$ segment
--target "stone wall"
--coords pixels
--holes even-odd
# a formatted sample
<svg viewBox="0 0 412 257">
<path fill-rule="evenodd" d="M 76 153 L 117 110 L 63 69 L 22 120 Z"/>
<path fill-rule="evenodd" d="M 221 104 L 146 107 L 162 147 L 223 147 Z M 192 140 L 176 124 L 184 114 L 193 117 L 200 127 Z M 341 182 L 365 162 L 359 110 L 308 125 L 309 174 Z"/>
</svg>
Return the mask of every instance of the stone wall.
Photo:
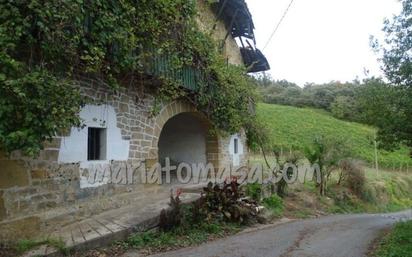
<svg viewBox="0 0 412 257">
<path fill-rule="evenodd" d="M 158 161 L 158 141 L 163 127 L 168 120 L 178 114 L 190 112 L 199 116 L 206 128 L 210 127 L 209 121 L 190 104 L 180 99 L 163 105 L 159 114 L 153 117 L 152 112 L 155 97 L 145 89 L 156 86 L 139 82 L 115 91 L 100 81 L 87 78 L 80 78 L 79 87 L 83 95 L 94 100 L 92 106 L 100 106 L 104 105 L 114 109 L 115 117 L 115 125 L 120 131 L 119 140 L 127 141 L 129 147 L 127 156 L 123 159 L 108 159 L 103 162 L 95 163 L 73 159 L 68 161 L 62 157 L 62 148 L 68 145 L 71 136 L 86 132 L 75 127 L 56 137 L 50 142 L 44 142 L 44 148 L 36 159 L 29 158 L 18 152 L 13 152 L 9 157 L 0 152 L 0 240 L 11 240 L 20 238 L 28 238 L 52 231 L 55 227 L 70 223 L 76 220 L 111 209 L 127 205 L 140 198 L 132 196 L 145 194 L 149 197 L 153 192 L 148 190 L 148 185 L 142 184 L 141 178 L 147 167 Z M 229 148 L 231 136 L 225 137 L 207 133 L 206 142 L 206 159 L 217 168 L 228 165 L 233 164 L 233 157 Z M 111 170 L 116 170 L 126 166 L 131 173 L 132 183 L 128 180 L 124 183 L 102 183 L 97 186 L 84 186 L 83 180 L 92 172 L 89 167 L 95 165 L 102 165 Z M 231 63 L 242 65 L 240 53 L 235 41 L 229 36 L 224 49 L 224 53 Z M 214 15 L 204 1 L 199 1 L 199 8 L 203 8 L 199 22 L 204 30 L 212 27 L 215 20 Z M 217 38 L 224 38 L 226 31 L 223 22 L 218 22 L 216 28 L 211 34 Z M 245 165 L 247 161 L 247 150 L 244 132 L 240 132 L 240 136 L 244 149 L 239 165 Z M 105 113 L 96 113 L 96 119 L 88 122 L 96 122 Z"/>
<path fill-rule="evenodd" d="M 40 230 L 44 232 L 50 231 L 54 226 L 69 223 L 81 218 L 96 214 L 106 210 L 120 207 L 129 204 L 133 199 L 126 198 L 119 202 L 112 197 L 126 193 L 134 193 L 145 194 L 147 186 L 141 183 L 141 174 L 146 171 L 145 167 L 141 167 L 133 171 L 133 183 L 114 184 L 110 183 L 94 187 L 81 187 L 82 176 L 86 176 L 91 172 L 82 161 L 67 163 L 59 162 L 59 150 L 77 128 L 73 128 L 64 135 L 54 138 L 51 142 L 45 143 L 45 148 L 36 159 L 30 159 L 17 152 L 12 153 L 11 156 L 0 155 L 0 237 L 10 239 L 12 235 L 19 238 L 37 235 Z M 202 118 L 205 127 L 210 127 L 207 119 L 190 104 L 182 100 L 178 100 L 165 104 L 157 116 L 151 118 L 151 110 L 154 100 L 153 96 L 147 93 L 142 94 L 138 89 L 132 87 L 119 89 L 116 93 L 107 86 L 92 80 L 82 79 L 81 88 L 84 95 L 93 98 L 96 105 L 101 104 L 112 106 L 116 114 L 118 127 L 121 131 L 122 140 L 130 141 L 128 160 L 107 160 L 107 166 L 111 171 L 121 166 L 138 167 L 140 163 L 144 163 L 148 166 L 158 161 L 158 142 L 162 128 L 169 119 L 180 113 L 193 113 Z M 208 133 L 206 139 L 206 159 L 217 168 L 233 163 L 229 148 L 230 137 L 223 137 Z M 26 223 L 27 229 L 21 230 L 16 224 Z M 242 164 L 246 164 L 246 154 L 242 159 Z M 242 133 L 242 140 L 245 140 Z"/>
<path fill-rule="evenodd" d="M 242 57 L 238 46 L 235 40 L 230 33 L 228 36 L 228 31 L 225 24 L 221 19 L 217 19 L 215 13 L 211 10 L 210 5 L 207 0 L 197 0 L 198 18 L 198 24 L 201 30 L 205 33 L 210 35 L 214 39 L 221 45 L 223 45 L 222 54 L 228 59 L 229 63 L 237 65 L 244 65 Z M 227 39 L 224 41 L 225 37 Z"/>
</svg>

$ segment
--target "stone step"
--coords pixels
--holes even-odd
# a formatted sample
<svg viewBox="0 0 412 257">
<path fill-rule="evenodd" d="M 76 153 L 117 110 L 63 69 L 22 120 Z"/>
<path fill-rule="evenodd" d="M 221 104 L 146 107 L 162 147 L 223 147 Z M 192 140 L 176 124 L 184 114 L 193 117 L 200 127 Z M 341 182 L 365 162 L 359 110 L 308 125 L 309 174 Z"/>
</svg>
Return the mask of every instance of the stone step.
<svg viewBox="0 0 412 257">
<path fill-rule="evenodd" d="M 59 239 L 63 241 L 68 248 L 80 251 L 106 246 L 115 241 L 124 240 L 131 234 L 150 230 L 158 226 L 159 216 L 162 209 L 169 208 L 169 204 L 168 194 L 164 193 L 148 197 L 145 200 L 137 204 L 128 206 L 114 210 L 111 210 L 60 228 L 51 234 L 49 238 Z M 60 256 L 58 250 L 43 246 L 24 255 L 25 257 L 42 256 Z M 193 193 L 183 193 L 181 197 L 182 203 L 189 203 L 198 199 L 200 195 Z"/>
<path fill-rule="evenodd" d="M 160 193 L 160 189 L 153 187 L 154 188 L 149 187 L 137 192 L 126 193 L 109 198 L 107 197 L 98 198 L 92 201 L 66 207 L 55 208 L 39 214 L 43 222 L 46 233 L 53 232 L 55 227 L 65 226 L 82 220 L 109 210 L 121 208 L 125 206 L 132 205 L 140 201 L 150 195 L 155 195 Z M 163 190 L 162 195 L 169 194 L 168 190 Z"/>
</svg>

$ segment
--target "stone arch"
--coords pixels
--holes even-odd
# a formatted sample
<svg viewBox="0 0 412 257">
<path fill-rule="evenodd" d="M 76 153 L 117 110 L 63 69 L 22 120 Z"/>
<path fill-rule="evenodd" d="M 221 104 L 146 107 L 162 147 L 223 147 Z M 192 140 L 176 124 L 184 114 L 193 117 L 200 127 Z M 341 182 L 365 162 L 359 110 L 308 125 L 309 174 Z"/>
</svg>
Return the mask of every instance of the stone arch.
<svg viewBox="0 0 412 257">
<path fill-rule="evenodd" d="M 198 111 L 196 109 L 193 105 L 183 100 L 177 100 L 164 106 L 160 112 L 155 119 L 154 125 L 154 129 L 152 145 L 152 150 L 150 151 L 149 158 L 150 160 L 158 162 L 159 161 L 158 146 L 160 137 L 163 129 L 167 122 L 173 118 L 180 114 L 190 114 L 198 118 L 198 119 L 207 130 L 205 141 L 206 151 L 206 159 L 208 163 L 212 163 L 215 167 L 219 167 L 220 162 L 219 161 L 220 152 L 219 141 L 218 137 L 215 133 L 210 133 L 211 124 L 205 115 Z"/>
</svg>

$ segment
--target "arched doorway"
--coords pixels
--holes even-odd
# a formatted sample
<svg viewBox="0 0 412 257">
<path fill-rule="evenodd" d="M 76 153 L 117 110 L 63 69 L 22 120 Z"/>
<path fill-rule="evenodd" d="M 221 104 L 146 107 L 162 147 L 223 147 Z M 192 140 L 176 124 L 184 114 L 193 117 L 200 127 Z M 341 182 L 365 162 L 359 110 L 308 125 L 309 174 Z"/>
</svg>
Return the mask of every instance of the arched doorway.
<svg viewBox="0 0 412 257">
<path fill-rule="evenodd" d="M 154 163 L 160 163 L 164 167 L 166 157 L 168 157 L 172 165 L 184 162 L 188 164 L 212 164 L 215 169 L 219 168 L 222 153 L 218 134 L 210 133 L 211 125 L 210 121 L 202 113 L 197 111 L 194 106 L 187 102 L 182 100 L 177 100 L 164 106 L 155 120 L 154 127 L 154 137 L 148 159 L 146 160 L 146 164 L 149 163 L 149 168 Z"/>
<path fill-rule="evenodd" d="M 166 157 L 170 159 L 171 164 L 178 164 L 184 162 L 188 164 L 207 164 L 207 140 L 208 126 L 196 113 L 184 112 L 186 113 L 181 113 L 174 116 L 167 121 L 163 127 L 158 142 L 158 154 L 159 162 L 164 165 Z"/>
</svg>

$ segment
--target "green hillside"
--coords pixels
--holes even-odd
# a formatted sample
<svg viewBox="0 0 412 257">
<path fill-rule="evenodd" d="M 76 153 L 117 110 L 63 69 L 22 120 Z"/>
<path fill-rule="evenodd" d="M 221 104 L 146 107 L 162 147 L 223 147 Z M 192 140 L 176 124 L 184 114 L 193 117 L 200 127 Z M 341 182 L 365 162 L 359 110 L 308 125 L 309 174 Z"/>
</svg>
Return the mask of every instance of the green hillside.
<svg viewBox="0 0 412 257">
<path fill-rule="evenodd" d="M 305 108 L 299 108 L 287 106 L 267 104 L 260 103 L 258 106 L 258 116 L 266 123 L 270 130 L 275 144 L 282 146 L 286 151 L 292 147 L 303 149 L 305 146 L 310 145 L 314 137 L 318 135 L 333 136 L 339 138 L 345 139 L 348 143 L 352 150 L 354 157 L 364 160 L 370 163 L 374 163 L 374 146 L 373 141 L 375 129 L 369 126 L 363 125 L 358 123 L 348 122 L 336 119 L 326 112 L 321 110 Z M 394 152 L 389 152 L 380 150 L 378 155 L 380 165 L 389 168 L 395 167 L 397 170 L 401 167 L 406 171 L 407 164 L 412 172 L 412 160 L 408 154 L 408 149 L 403 148 Z"/>
</svg>

